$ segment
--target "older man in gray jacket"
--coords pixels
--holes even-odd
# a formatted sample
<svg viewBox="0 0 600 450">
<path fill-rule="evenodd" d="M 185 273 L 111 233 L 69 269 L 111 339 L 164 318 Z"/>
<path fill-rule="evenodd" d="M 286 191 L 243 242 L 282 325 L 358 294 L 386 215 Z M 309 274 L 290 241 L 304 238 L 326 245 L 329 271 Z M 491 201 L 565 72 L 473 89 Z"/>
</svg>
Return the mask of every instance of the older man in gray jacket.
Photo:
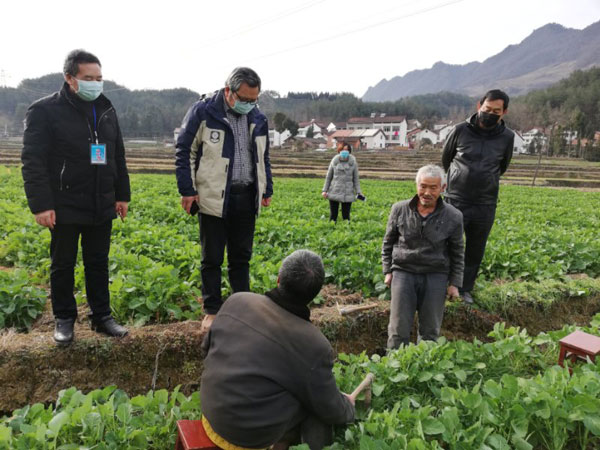
<svg viewBox="0 0 600 450">
<path fill-rule="evenodd" d="M 443 317 L 446 294 L 451 297 L 458 297 L 463 278 L 464 256 L 462 213 L 453 206 L 443 202 L 440 196 L 445 187 L 443 169 L 434 165 L 428 165 L 419 169 L 416 177 L 417 193 L 412 199 L 399 202 L 392 206 L 382 247 L 382 261 L 385 283 L 391 287 L 391 309 L 388 330 L 388 348 L 396 348 L 403 344 L 408 344 L 415 313 L 418 310 L 419 324 L 419 339 L 434 340 L 438 338 Z"/>
<path fill-rule="evenodd" d="M 284 260 L 279 272 L 278 287 L 262 295 L 245 292 L 231 295 L 218 313 L 203 343 L 203 350 L 207 352 L 201 384 L 201 394 L 204 426 L 210 438 L 222 448 L 228 448 L 232 445 L 249 448 L 266 448 L 277 442 L 276 449 L 288 448 L 300 438 L 313 450 L 332 443 L 332 424 L 343 424 L 354 420 L 354 400 L 338 390 L 332 371 L 334 354 L 331 346 L 319 329 L 310 323 L 310 311 L 307 305 L 320 292 L 324 279 L 324 268 L 320 256 L 306 250 L 297 250 Z"/>
</svg>

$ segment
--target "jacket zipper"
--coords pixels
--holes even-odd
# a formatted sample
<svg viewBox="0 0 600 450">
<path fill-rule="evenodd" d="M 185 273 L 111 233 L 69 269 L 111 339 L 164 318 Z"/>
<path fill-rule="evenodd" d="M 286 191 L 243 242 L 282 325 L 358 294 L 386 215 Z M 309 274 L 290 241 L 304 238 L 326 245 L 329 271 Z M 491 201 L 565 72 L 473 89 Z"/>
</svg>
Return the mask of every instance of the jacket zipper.
<svg viewBox="0 0 600 450">
<path fill-rule="evenodd" d="M 63 164 L 60 174 L 60 189 L 62 192 L 63 188 L 63 177 L 66 167 L 66 159 L 65 161 L 64 159 Z"/>
<path fill-rule="evenodd" d="M 111 107 L 104 112 L 102 114 L 98 120 L 97 125 L 98 130 L 100 125 L 101 121 L 107 114 L 115 108 Z"/>
<path fill-rule="evenodd" d="M 88 128 L 88 132 L 90 133 L 90 142 L 94 142 L 94 133 L 92 133 L 92 127 L 90 127 L 90 123 L 86 116 L 85 118 L 84 116 L 85 121 L 85 125 L 86 124 Z M 68 96 L 67 100 L 75 110 L 81 114 L 81 110 L 74 104 Z M 106 112 L 103 114 L 102 115 L 106 114 Z M 112 106 L 111 108 L 108 109 L 112 109 Z"/>
</svg>

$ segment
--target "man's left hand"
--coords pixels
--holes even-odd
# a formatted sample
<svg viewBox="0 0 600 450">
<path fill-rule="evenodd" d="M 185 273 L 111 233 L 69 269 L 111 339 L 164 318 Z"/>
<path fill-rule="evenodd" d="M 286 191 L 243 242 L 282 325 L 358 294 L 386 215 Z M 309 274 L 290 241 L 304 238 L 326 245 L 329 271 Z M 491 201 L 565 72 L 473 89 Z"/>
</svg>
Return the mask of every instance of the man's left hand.
<svg viewBox="0 0 600 450">
<path fill-rule="evenodd" d="M 128 202 L 117 201 L 115 204 L 115 210 L 118 216 L 123 220 L 124 220 L 127 215 L 128 209 Z"/>
<path fill-rule="evenodd" d="M 455 299 L 459 297 L 460 295 L 457 287 L 452 285 L 449 285 L 447 289 L 447 296 L 451 298 L 451 299 Z"/>
<path fill-rule="evenodd" d="M 261 201 L 262 208 L 263 207 L 269 207 L 271 203 L 271 197 L 264 198 L 264 196 Z"/>
</svg>

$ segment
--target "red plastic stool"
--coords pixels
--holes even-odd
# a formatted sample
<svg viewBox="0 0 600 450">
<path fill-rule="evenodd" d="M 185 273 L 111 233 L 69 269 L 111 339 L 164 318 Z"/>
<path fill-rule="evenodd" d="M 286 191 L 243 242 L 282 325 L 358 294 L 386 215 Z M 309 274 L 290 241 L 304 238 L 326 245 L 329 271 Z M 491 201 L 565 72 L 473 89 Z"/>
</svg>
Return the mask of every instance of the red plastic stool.
<svg viewBox="0 0 600 450">
<path fill-rule="evenodd" d="M 178 435 L 174 450 L 219 450 L 220 448 L 207 436 L 201 420 L 177 420 Z"/>
<path fill-rule="evenodd" d="M 558 364 L 563 367 L 564 358 L 570 358 L 571 363 L 575 363 L 578 359 L 586 361 L 586 357 L 595 362 L 596 355 L 600 354 L 600 337 L 596 336 L 580 331 L 575 331 L 559 341 L 560 345 L 560 350 Z"/>
</svg>

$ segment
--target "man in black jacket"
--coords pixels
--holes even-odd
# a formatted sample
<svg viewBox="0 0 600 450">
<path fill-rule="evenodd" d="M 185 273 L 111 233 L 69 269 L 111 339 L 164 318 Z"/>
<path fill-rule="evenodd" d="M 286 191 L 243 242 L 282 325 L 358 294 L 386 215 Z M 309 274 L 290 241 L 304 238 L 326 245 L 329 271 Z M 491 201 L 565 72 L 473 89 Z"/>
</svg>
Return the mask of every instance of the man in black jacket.
<svg viewBox="0 0 600 450">
<path fill-rule="evenodd" d="M 310 323 L 310 310 L 307 305 L 320 292 L 324 279 L 324 268 L 320 256 L 307 250 L 297 250 L 284 260 L 279 271 L 278 286 L 264 295 L 242 292 L 231 295 L 218 312 L 202 345 L 205 356 L 201 385 L 203 423 L 209 437 L 221 448 L 236 446 L 251 448 L 266 448 L 278 442 L 274 449 L 283 449 L 296 442 L 299 437 L 314 450 L 330 444 L 332 440 L 332 424 L 343 424 L 354 420 L 354 402 L 351 397 L 339 391 L 332 373 L 334 354 L 330 344 L 318 328 Z"/>
<path fill-rule="evenodd" d="M 92 329 L 113 336 L 123 336 L 129 332 L 112 318 L 109 300 L 108 259 L 112 222 L 118 214 L 122 220 L 127 216 L 130 188 L 122 137 L 115 111 L 110 102 L 102 93 L 103 88 L 101 65 L 97 57 L 82 50 L 73 50 L 67 57 L 64 64 L 65 83 L 60 91 L 34 102 L 27 111 L 22 155 L 24 187 L 30 209 L 39 225 L 49 228 L 51 233 L 50 253 L 51 257 L 51 297 L 55 323 L 54 340 L 61 345 L 72 341 L 74 324 L 78 312 L 73 292 L 75 266 L 80 235 L 85 273 L 87 301 L 91 309 L 90 317 Z"/>
<path fill-rule="evenodd" d="M 465 303 L 472 303 L 473 299 L 471 294 L 485 250 L 486 242 L 494 222 L 500 177 L 507 169 L 513 154 L 514 132 L 506 127 L 502 117 L 508 112 L 509 96 L 502 91 L 495 89 L 487 92 L 478 103 L 478 112 L 464 122 L 457 125 L 447 138 L 443 151 L 442 160 L 443 166 L 447 173 L 447 189 L 445 195 L 445 200 L 460 210 L 463 214 L 465 234 L 465 264 L 463 285 L 460 291 Z"/>
</svg>

